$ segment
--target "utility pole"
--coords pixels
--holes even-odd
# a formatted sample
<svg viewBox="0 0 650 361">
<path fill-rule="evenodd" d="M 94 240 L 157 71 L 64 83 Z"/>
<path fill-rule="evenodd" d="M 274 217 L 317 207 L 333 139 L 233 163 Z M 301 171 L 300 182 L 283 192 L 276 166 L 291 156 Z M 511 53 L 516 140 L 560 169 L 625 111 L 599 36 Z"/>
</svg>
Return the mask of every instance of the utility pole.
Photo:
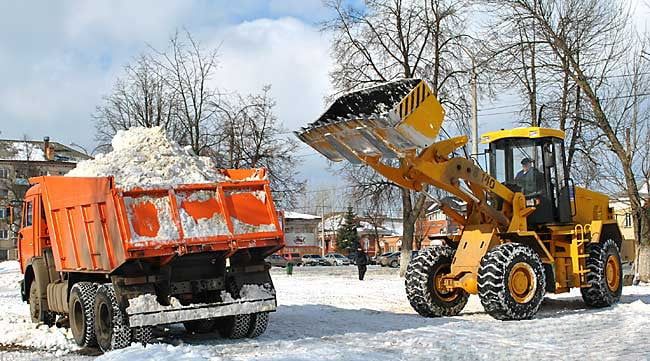
<svg viewBox="0 0 650 361">
<path fill-rule="evenodd" d="M 471 79 L 471 93 L 472 101 L 471 108 L 472 112 L 471 127 L 471 134 L 472 146 L 471 157 L 475 157 L 478 161 L 478 144 L 479 138 L 478 134 L 477 103 L 478 102 L 477 97 L 477 76 L 475 58 L 472 54 L 471 58 L 472 62 Z"/>
<path fill-rule="evenodd" d="M 324 215 L 324 211 L 325 207 L 324 202 L 324 198 L 322 199 L 321 208 L 321 256 L 325 256 L 325 241 L 324 236 L 325 238 L 324 231 L 325 228 L 324 225 L 325 220 Z"/>
</svg>

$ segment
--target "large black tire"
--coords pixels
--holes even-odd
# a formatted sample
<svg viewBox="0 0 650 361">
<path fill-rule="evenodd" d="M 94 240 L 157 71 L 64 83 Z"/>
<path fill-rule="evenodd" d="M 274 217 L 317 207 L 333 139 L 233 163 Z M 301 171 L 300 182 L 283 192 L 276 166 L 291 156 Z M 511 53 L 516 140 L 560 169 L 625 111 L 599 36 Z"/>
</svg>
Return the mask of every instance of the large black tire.
<svg viewBox="0 0 650 361">
<path fill-rule="evenodd" d="M 42 323 L 48 326 L 54 325 L 56 318 L 56 314 L 47 310 L 46 309 L 44 302 L 40 296 L 40 291 L 38 283 L 35 279 L 31 282 L 29 294 L 29 301 L 31 321 L 34 323 Z"/>
<path fill-rule="evenodd" d="M 94 322 L 95 318 L 94 311 L 94 303 L 97 290 L 97 285 L 90 282 L 78 282 L 72 286 L 69 297 L 69 322 L 71 331 L 76 344 L 82 347 L 96 347 L 97 343 L 95 335 Z"/>
<path fill-rule="evenodd" d="M 139 343 L 143 345 L 147 345 L 152 343 L 153 335 L 153 326 L 143 326 L 141 327 L 135 327 L 131 329 L 132 336 L 131 341 L 137 343 Z"/>
<path fill-rule="evenodd" d="M 250 331 L 250 327 L 252 319 L 250 314 L 244 314 L 240 315 L 221 317 L 217 318 L 215 327 L 219 332 L 222 337 L 226 338 L 235 339 L 239 339 L 247 337 Z"/>
<path fill-rule="evenodd" d="M 605 307 L 613 305 L 619 301 L 622 293 L 623 281 L 622 269 L 620 256 L 618 248 L 614 240 L 610 238 L 600 243 L 590 243 L 586 245 L 586 251 L 589 256 L 586 260 L 586 266 L 589 272 L 586 275 L 586 281 L 591 287 L 581 288 L 581 291 L 584 302 L 591 307 Z"/>
<path fill-rule="evenodd" d="M 102 351 L 106 352 L 114 349 L 126 348 L 130 343 L 132 335 L 125 314 L 118 304 L 112 284 L 104 284 L 98 287 L 94 303 L 95 323 L 95 332 L 98 345 Z"/>
<path fill-rule="evenodd" d="M 445 246 L 434 246 L 420 252 L 409 264 L 405 276 L 405 282 L 407 297 L 413 309 L 421 315 L 427 317 L 454 316 L 459 314 L 466 305 L 468 298 L 468 293 L 461 289 L 456 289 L 452 291 L 447 291 L 439 290 L 436 286 L 436 278 L 450 272 L 451 265 L 455 251 L 451 247 Z"/>
<path fill-rule="evenodd" d="M 478 289 L 481 302 L 487 313 L 498 320 L 520 320 L 532 318 L 537 312 L 542 302 L 545 292 L 545 275 L 542 263 L 538 255 L 532 248 L 522 244 L 514 243 L 506 243 L 493 248 L 485 255 L 481 261 L 478 273 Z"/>
<path fill-rule="evenodd" d="M 269 316 L 268 312 L 259 312 L 261 313 L 251 314 L 251 322 L 249 327 L 249 331 L 247 337 L 251 338 L 255 338 L 261 335 L 266 331 L 269 321 Z"/>
<path fill-rule="evenodd" d="M 213 319 L 199 319 L 201 320 L 184 321 L 183 324 L 187 332 L 200 334 L 213 332 L 216 321 Z"/>
</svg>

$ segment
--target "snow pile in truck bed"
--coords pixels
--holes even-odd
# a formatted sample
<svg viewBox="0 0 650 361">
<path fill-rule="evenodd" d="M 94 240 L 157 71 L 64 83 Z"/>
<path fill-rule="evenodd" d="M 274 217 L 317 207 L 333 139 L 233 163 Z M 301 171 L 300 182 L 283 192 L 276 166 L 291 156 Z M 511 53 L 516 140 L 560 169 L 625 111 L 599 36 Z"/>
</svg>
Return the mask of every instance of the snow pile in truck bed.
<svg viewBox="0 0 650 361">
<path fill-rule="evenodd" d="M 97 155 L 95 159 L 79 162 L 77 167 L 66 174 L 66 176 L 81 177 L 91 177 L 114 176 L 116 184 L 121 188 L 126 190 L 138 187 L 145 188 L 168 187 L 186 183 L 208 183 L 228 180 L 228 178 L 219 173 L 215 165 L 209 158 L 195 155 L 190 149 L 182 147 L 175 142 L 169 139 L 161 127 L 146 128 L 142 127 L 135 127 L 128 130 L 119 130 L 112 141 L 112 152 Z"/>
</svg>

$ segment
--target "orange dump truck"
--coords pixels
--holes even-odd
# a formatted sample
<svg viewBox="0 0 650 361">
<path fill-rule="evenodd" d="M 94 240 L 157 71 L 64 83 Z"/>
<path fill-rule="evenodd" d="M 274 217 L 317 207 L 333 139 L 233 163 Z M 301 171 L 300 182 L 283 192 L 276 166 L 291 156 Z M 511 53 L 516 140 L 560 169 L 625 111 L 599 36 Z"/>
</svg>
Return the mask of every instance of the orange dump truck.
<svg viewBox="0 0 650 361">
<path fill-rule="evenodd" d="M 68 325 L 79 346 L 98 346 L 103 350 L 124 347 L 133 342 L 149 343 L 154 325 L 182 322 L 190 333 L 216 331 L 229 338 L 256 337 L 265 331 L 269 313 L 276 309 L 275 291 L 264 258 L 283 247 L 283 232 L 263 169 L 222 170 L 228 181 L 205 184 L 185 184 L 167 188 L 122 190 L 115 185 L 112 177 L 83 178 L 50 176 L 32 178 L 23 204 L 22 225 L 18 235 L 21 269 L 24 275 L 21 287 L 23 300 L 29 302 L 32 321 Z"/>
</svg>

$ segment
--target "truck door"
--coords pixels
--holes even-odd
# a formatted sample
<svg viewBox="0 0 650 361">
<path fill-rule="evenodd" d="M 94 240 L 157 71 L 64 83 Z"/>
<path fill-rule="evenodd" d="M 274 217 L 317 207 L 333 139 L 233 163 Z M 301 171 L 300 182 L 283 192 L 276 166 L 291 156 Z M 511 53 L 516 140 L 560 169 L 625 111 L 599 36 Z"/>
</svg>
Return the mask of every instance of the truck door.
<svg viewBox="0 0 650 361">
<path fill-rule="evenodd" d="M 35 255 L 36 251 L 38 237 L 37 236 L 34 224 L 35 204 L 36 198 L 32 196 L 28 198 L 23 202 L 22 213 L 21 228 L 18 234 L 18 247 L 19 247 L 21 263 L 30 259 Z"/>
</svg>

